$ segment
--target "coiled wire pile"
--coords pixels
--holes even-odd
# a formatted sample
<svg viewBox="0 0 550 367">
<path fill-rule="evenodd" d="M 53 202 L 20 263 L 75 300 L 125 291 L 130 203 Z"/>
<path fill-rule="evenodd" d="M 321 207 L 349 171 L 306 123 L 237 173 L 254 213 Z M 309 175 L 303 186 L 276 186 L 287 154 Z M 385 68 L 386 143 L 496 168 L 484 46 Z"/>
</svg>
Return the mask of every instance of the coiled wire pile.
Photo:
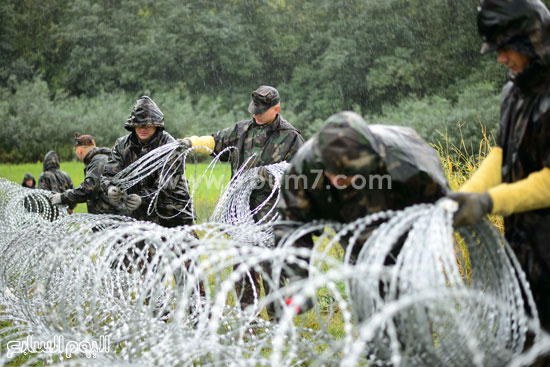
<svg viewBox="0 0 550 367">
<path fill-rule="evenodd" d="M 347 224 L 316 222 L 301 225 L 274 247 L 261 244 L 272 240 L 272 221 L 256 224 L 242 194 L 252 192 L 254 170 L 236 177 L 222 194 L 211 221 L 184 227 L 168 228 L 119 216 L 76 214 L 68 216 L 62 205 L 55 216 L 44 192 L 26 189 L 0 178 L 0 344 L 2 365 L 16 358 L 23 358 L 27 366 L 42 360 L 54 365 L 149 366 L 339 366 L 496 366 L 529 364 L 539 353 L 550 350 L 547 336 L 539 330 L 537 318 L 526 315 L 524 302 L 533 305 L 528 286 L 511 250 L 496 230 L 485 222 L 454 235 L 451 225 L 455 204 L 445 199 L 433 205 L 417 205 L 400 212 L 381 212 Z M 25 340 L 29 335 L 40 341 L 64 336 L 64 352 L 72 342 L 109 340 L 109 350 L 88 359 L 84 352 L 74 353 L 70 359 L 60 354 L 35 353 L 26 359 L 3 348 L 10 342 Z M 242 311 L 234 285 L 254 268 L 275 291 L 259 299 Z M 163 173 L 177 148 L 177 143 L 147 163 L 141 161 L 132 169 L 144 175 L 155 167 Z M 310 276 L 280 286 L 279 278 L 289 266 L 307 269 Z M 323 230 L 313 249 L 291 247 L 294 238 Z M 287 307 L 285 300 L 292 295 L 294 305 L 303 306 L 312 298 L 315 309 L 296 318 L 294 307 Z M 365 243 L 360 234 L 363 229 L 380 219 L 387 220 Z M 262 310 L 271 301 L 279 307 L 279 319 L 268 321 Z M 279 181 L 285 165 L 272 166 L 268 171 Z M 528 334 L 536 335 L 535 346 L 523 354 Z M 119 185 L 129 185 L 140 177 L 120 175 Z M 260 265 L 268 260 L 274 266 L 270 275 Z M 352 260 L 351 249 L 361 247 L 358 258 Z M 348 241 L 347 251 L 336 250 L 343 240 Z M 277 183 L 272 194 L 278 196 Z"/>
</svg>

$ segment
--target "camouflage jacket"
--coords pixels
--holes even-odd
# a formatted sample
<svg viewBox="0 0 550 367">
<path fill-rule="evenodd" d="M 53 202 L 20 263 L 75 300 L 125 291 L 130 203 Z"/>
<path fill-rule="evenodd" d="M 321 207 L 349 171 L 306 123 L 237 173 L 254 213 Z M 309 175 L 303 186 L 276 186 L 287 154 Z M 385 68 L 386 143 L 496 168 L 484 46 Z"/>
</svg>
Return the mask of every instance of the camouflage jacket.
<svg viewBox="0 0 550 367">
<path fill-rule="evenodd" d="M 193 215 L 188 204 L 190 200 L 187 183 L 183 175 L 183 167 L 180 167 L 181 172 L 173 177 L 173 184 L 163 189 L 158 197 L 156 208 L 158 213 L 154 211 L 148 216 L 147 210 L 151 201 L 153 193 L 157 191 L 160 175 L 156 172 L 139 182 L 128 190 L 127 194 L 137 194 L 141 197 L 142 202 L 139 208 L 126 215 L 141 220 L 148 220 L 167 227 L 174 227 L 180 225 L 191 224 L 193 220 Z M 158 129 L 154 136 L 144 145 L 140 144 L 134 132 L 117 139 L 112 149 L 111 155 L 105 166 L 101 181 L 102 188 L 105 194 L 115 175 L 154 149 L 165 144 L 176 141 L 171 135 L 163 130 Z M 178 214 L 179 210 L 184 212 Z M 162 218 L 176 216 L 173 218 Z"/>
<path fill-rule="evenodd" d="M 503 149 L 502 182 L 509 183 L 527 178 L 529 174 L 550 166 L 550 13 L 540 1 L 516 1 L 517 7 L 501 0 L 491 2 L 496 6 L 502 3 L 498 13 L 485 10 L 480 11 L 478 24 L 485 25 L 488 38 L 507 45 L 511 48 L 531 55 L 532 59 L 529 65 L 521 72 L 515 76 L 510 73 L 509 80 L 503 89 L 499 125 L 496 144 Z M 550 253 L 548 246 L 550 235 L 550 208 L 514 214 L 505 218 L 505 235 L 528 274 L 541 271 L 533 268 L 542 265 L 550 275 Z M 491 31 L 494 24 L 499 24 L 495 19 L 501 20 L 503 24 L 512 24 L 516 27 L 498 35 L 492 35 Z M 511 19 L 521 19 L 521 22 L 512 22 Z"/>
<path fill-rule="evenodd" d="M 282 179 L 281 198 L 278 207 L 283 219 L 307 223 L 314 220 L 325 220 L 347 223 L 376 212 L 387 210 L 399 210 L 417 203 L 434 202 L 447 194 L 449 190 L 446 178 L 438 156 L 434 149 L 420 138 L 412 129 L 406 127 L 381 125 L 367 125 L 360 116 L 349 112 L 331 116 L 322 130 L 306 143 L 292 160 Z M 325 175 L 326 172 L 358 177 L 354 185 L 335 187 Z M 275 231 L 276 241 L 294 228 L 290 226 L 278 226 Z M 312 247 L 313 243 L 310 237 L 300 239 L 296 246 Z M 366 240 L 379 223 L 363 234 L 362 239 Z M 330 135 L 340 135 L 344 138 L 349 138 L 349 145 L 345 139 L 330 139 Z M 345 237 L 342 246 L 348 246 Z"/>
<path fill-rule="evenodd" d="M 238 170 L 252 155 L 257 154 L 248 164 L 248 168 L 250 168 L 277 163 L 284 161 L 289 161 L 303 144 L 303 139 L 300 132 L 289 123 L 279 114 L 270 125 L 260 125 L 256 124 L 254 119 L 242 121 L 237 123 L 232 127 L 225 129 L 213 134 L 215 142 L 214 154 L 218 154 L 227 147 L 233 146 L 238 148 L 219 157 L 223 161 L 231 160 L 232 172 L 233 176 Z"/>
<path fill-rule="evenodd" d="M 232 127 L 222 130 L 213 135 L 215 142 L 214 154 L 218 154 L 227 147 L 234 146 L 238 150 L 233 150 L 224 154 L 219 158 L 223 161 L 231 160 L 232 177 L 249 158 L 256 154 L 247 164 L 247 168 L 251 168 L 290 160 L 304 143 L 300 131 L 296 129 L 279 114 L 270 125 L 257 125 L 254 119 L 239 122 Z M 265 201 L 272 189 L 266 184 L 263 188 L 254 190 L 250 199 L 250 208 L 253 209 Z M 257 220 L 264 216 L 272 207 L 276 200 L 272 200 L 271 205 L 265 205 L 255 218 Z"/>
<path fill-rule="evenodd" d="M 44 156 L 43 167 L 43 171 L 40 175 L 38 181 L 38 188 L 51 191 L 55 193 L 61 193 L 69 189 L 73 189 L 73 183 L 69 175 L 65 172 L 59 169 L 59 159 L 55 151 L 50 151 Z M 71 209 L 75 207 L 75 205 L 68 205 Z"/>
<path fill-rule="evenodd" d="M 111 204 L 106 194 L 101 190 L 100 183 L 101 174 L 103 173 L 104 166 L 108 159 L 111 151 L 107 148 L 94 148 L 85 156 L 83 161 L 85 165 L 84 172 L 85 178 L 78 188 L 64 191 L 61 198 L 63 204 L 70 205 L 74 205 L 77 203 L 87 202 L 88 212 L 94 214 L 119 214 L 119 210 Z"/>
</svg>

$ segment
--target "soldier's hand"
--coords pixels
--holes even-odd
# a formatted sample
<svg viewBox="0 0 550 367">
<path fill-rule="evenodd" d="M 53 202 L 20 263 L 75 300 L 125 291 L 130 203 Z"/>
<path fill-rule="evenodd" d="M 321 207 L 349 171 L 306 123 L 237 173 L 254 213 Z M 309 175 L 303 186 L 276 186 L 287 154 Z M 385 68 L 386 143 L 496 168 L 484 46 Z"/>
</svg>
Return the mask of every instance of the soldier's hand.
<svg viewBox="0 0 550 367">
<path fill-rule="evenodd" d="M 133 211 L 140 207 L 142 201 L 140 196 L 136 194 L 129 194 L 131 195 L 127 195 L 124 199 L 123 202 L 125 206 L 128 210 Z"/>
<path fill-rule="evenodd" d="M 192 147 L 192 143 L 190 139 L 188 138 L 183 138 L 181 139 L 177 139 L 177 142 L 181 144 L 181 148 L 182 150 L 186 150 Z"/>
<path fill-rule="evenodd" d="M 116 204 L 120 202 L 122 195 L 122 194 L 119 188 L 113 185 L 110 185 L 108 189 L 108 196 L 112 203 Z"/>
<path fill-rule="evenodd" d="M 455 192 L 447 195 L 447 197 L 455 201 L 459 204 L 459 209 L 455 214 L 453 220 L 453 224 L 455 227 L 472 225 L 481 220 L 484 216 L 492 211 L 493 203 L 491 196 L 487 192 L 483 193 L 469 193 Z"/>
<path fill-rule="evenodd" d="M 61 193 L 57 193 L 55 194 L 51 194 L 48 198 L 52 205 L 57 205 L 62 203 L 61 197 L 62 199 L 62 195 Z"/>
</svg>

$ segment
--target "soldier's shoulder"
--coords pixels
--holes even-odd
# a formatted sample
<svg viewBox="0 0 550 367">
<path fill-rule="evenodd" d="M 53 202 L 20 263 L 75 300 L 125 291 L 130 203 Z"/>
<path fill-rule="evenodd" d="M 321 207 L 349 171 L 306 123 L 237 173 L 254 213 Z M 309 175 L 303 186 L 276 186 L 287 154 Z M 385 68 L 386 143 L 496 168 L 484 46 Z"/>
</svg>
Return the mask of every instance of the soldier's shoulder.
<svg viewBox="0 0 550 367">
<path fill-rule="evenodd" d="M 99 147 L 101 148 L 96 148 L 98 149 L 96 155 L 107 155 L 107 156 L 111 154 L 111 149 L 107 147 Z"/>
<path fill-rule="evenodd" d="M 121 146 L 129 144 L 131 136 L 131 133 L 120 137 L 116 140 L 114 145 L 117 146 Z"/>
<path fill-rule="evenodd" d="M 165 144 L 170 143 L 175 141 L 175 138 L 169 133 L 164 130 L 161 133 L 160 142 L 161 144 Z"/>
<path fill-rule="evenodd" d="M 292 167 L 295 172 L 302 173 L 307 167 L 311 167 L 318 160 L 317 158 L 315 140 L 312 138 L 305 142 L 302 146 L 297 152 L 291 160 L 290 163 Z"/>
<path fill-rule="evenodd" d="M 215 139 L 220 136 L 225 137 L 235 134 L 238 135 L 248 128 L 251 123 L 252 119 L 247 120 L 238 121 L 232 125 L 220 130 L 213 134 L 212 135 Z"/>
<path fill-rule="evenodd" d="M 369 130 L 373 133 L 375 137 L 380 138 L 386 136 L 405 136 L 416 139 L 422 140 L 416 131 L 412 128 L 407 126 L 395 125 L 373 124 L 368 126 Z"/>
<path fill-rule="evenodd" d="M 301 134 L 300 130 L 299 130 L 296 128 L 282 116 L 280 116 L 279 130 L 289 130 L 295 132 L 293 133 Z"/>
<path fill-rule="evenodd" d="M 252 119 L 248 119 L 246 120 L 241 120 L 234 124 L 233 128 L 239 131 L 241 131 L 249 127 L 252 123 Z"/>
<path fill-rule="evenodd" d="M 91 154 L 90 158 L 88 160 L 89 163 L 101 161 L 106 160 L 110 157 L 111 151 L 111 149 L 104 147 L 100 147 L 102 148 L 97 148 L 93 150 L 90 154 Z"/>
</svg>

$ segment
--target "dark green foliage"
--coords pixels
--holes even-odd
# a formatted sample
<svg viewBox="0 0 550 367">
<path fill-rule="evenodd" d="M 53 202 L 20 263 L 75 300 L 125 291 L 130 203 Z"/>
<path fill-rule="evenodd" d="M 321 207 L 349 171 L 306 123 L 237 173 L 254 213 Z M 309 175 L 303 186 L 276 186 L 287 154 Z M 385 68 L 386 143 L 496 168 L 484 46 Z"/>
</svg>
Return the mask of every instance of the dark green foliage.
<svg viewBox="0 0 550 367">
<path fill-rule="evenodd" d="M 409 126 L 416 130 L 423 138 L 434 144 L 439 141 L 449 145 L 449 151 L 453 151 L 453 146 L 463 151 L 467 151 L 472 154 L 478 155 L 485 133 L 492 143 L 497 131 L 500 106 L 500 96 L 495 93 L 494 86 L 487 82 L 479 82 L 470 86 L 465 86 L 454 102 L 439 96 L 431 96 L 420 99 L 410 98 L 403 100 L 399 105 L 386 107 L 382 116 L 369 116 L 368 122 L 373 123 L 392 124 Z"/>
<path fill-rule="evenodd" d="M 481 57 L 475 19 L 478 0 L 215 0 L 193 1 L 169 0 L 53 0 L 49 1 L 5 0 L 0 3 L 0 104 L 5 126 L 0 132 L 1 159 L 35 159 L 50 148 L 62 148 L 75 129 L 100 136 L 100 144 L 109 145 L 124 132 L 121 127 L 137 97 L 143 94 L 151 95 L 167 116 L 168 130 L 176 136 L 212 133 L 245 117 L 250 92 L 263 83 L 277 87 L 281 94 L 283 115 L 307 137 L 314 133 L 327 117 L 340 110 L 352 110 L 372 117 L 384 112 L 389 120 L 407 124 L 408 109 L 427 102 L 424 120 L 438 115 L 437 107 L 448 113 L 464 103 L 465 88 L 484 82 L 483 99 L 467 116 L 484 113 L 478 106 L 486 100 L 493 103 L 505 79 L 506 69 L 497 65 L 495 54 Z M 440 120 L 428 122 L 431 140 L 437 130 L 454 134 L 456 130 Z M 14 142 L 27 141 L 26 151 L 20 151 Z M 468 126 L 478 125 L 476 120 L 469 121 Z"/>
</svg>

